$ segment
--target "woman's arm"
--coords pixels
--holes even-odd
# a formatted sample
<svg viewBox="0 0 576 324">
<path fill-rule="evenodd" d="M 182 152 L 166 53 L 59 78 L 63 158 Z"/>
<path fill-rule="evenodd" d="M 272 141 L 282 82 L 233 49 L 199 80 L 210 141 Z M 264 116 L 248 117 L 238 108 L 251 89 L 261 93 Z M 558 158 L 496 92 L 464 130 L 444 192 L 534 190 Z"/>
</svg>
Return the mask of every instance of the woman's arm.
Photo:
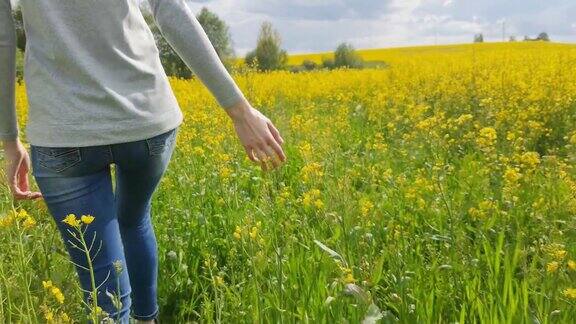
<svg viewBox="0 0 576 324">
<path fill-rule="evenodd" d="M 154 19 L 163 36 L 187 65 L 211 92 L 233 121 L 236 132 L 248 156 L 252 161 L 260 163 L 263 170 L 271 170 L 266 161 L 271 161 L 274 168 L 285 161 L 286 157 L 281 147 L 283 140 L 279 132 L 269 119 L 250 105 L 222 63 L 204 30 L 184 0 L 148 0 L 151 8 Z"/>
<path fill-rule="evenodd" d="M 41 192 L 32 192 L 29 185 L 28 174 L 31 168 L 31 163 L 28 152 L 18 138 L 19 132 L 17 121 L 15 100 L 16 52 L 16 40 L 14 24 L 10 0 L 0 0 L 0 141 L 2 141 L 5 155 L 5 160 L 6 180 L 15 199 L 33 199 L 42 198 Z"/>
<path fill-rule="evenodd" d="M 19 132 L 16 115 L 15 94 L 16 64 L 16 42 L 15 29 L 13 20 L 10 0 L 0 0 L 0 139 L 4 142 L 10 142 L 14 141 L 18 138 Z"/>
<path fill-rule="evenodd" d="M 241 91 L 227 71 L 218 56 L 207 35 L 193 13 L 184 0 L 148 0 L 150 5 L 155 22 L 164 37 L 175 51 L 195 74 L 207 87 L 216 98 L 221 107 L 227 109 L 245 99 Z"/>
</svg>

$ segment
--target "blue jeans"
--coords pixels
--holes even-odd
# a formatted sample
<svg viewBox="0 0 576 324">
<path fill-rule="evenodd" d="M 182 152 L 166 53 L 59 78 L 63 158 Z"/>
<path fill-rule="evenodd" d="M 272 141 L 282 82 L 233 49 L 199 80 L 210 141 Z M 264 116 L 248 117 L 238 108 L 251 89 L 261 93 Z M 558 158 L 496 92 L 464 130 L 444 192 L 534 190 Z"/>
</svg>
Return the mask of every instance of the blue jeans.
<svg viewBox="0 0 576 324">
<path fill-rule="evenodd" d="M 91 297 L 92 283 L 86 254 L 76 247 L 80 244 L 73 234 L 72 227 L 63 221 L 68 214 L 74 214 L 79 218 L 83 215 L 91 215 L 95 219 L 90 223 L 81 225 L 80 230 L 86 230 L 85 239 L 87 246 L 93 245 L 90 251 L 97 289 L 97 304 L 119 323 L 128 323 L 130 311 L 133 318 L 141 320 L 150 320 L 158 317 L 157 288 L 158 260 L 156 239 L 152 225 L 150 211 L 153 194 L 169 163 L 175 145 L 178 127 L 161 134 L 143 140 L 106 145 L 79 147 L 56 147 L 30 146 L 30 156 L 33 174 L 51 215 L 54 219 L 71 259 L 74 263 L 86 303 L 92 304 Z M 115 182 L 113 187 L 110 164 L 115 163 Z M 121 307 L 116 307 L 108 292 L 121 301 Z"/>
</svg>

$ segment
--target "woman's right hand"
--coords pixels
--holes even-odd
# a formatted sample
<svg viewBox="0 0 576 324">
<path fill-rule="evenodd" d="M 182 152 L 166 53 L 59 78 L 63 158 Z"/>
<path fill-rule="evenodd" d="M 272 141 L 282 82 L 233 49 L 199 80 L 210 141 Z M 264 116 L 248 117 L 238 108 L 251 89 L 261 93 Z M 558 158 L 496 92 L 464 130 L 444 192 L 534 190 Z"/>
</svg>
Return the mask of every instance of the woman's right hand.
<svg viewBox="0 0 576 324">
<path fill-rule="evenodd" d="M 248 156 L 253 162 L 260 163 L 262 169 L 265 171 L 271 170 L 279 166 L 286 161 L 286 157 L 281 146 L 284 142 L 279 132 L 270 120 L 259 111 L 251 106 L 246 100 L 243 100 L 233 106 L 226 109 L 226 111 L 233 121 L 236 132 Z M 272 168 L 269 168 L 267 161 L 272 161 Z"/>
<path fill-rule="evenodd" d="M 31 191 L 30 188 L 28 174 L 31 168 L 31 162 L 28 152 L 19 139 L 12 141 L 3 141 L 3 145 L 6 162 L 5 161 L 6 178 L 11 192 L 15 200 L 34 199 L 43 198 L 41 192 L 37 191 Z"/>
</svg>

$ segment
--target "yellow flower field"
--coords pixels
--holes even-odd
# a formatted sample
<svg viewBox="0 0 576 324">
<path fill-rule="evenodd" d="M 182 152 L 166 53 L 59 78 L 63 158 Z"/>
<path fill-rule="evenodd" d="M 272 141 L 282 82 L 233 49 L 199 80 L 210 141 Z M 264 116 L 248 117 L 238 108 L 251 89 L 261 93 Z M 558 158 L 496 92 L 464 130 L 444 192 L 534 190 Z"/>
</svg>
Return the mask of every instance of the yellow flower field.
<svg viewBox="0 0 576 324">
<path fill-rule="evenodd" d="M 576 45 L 520 42 L 496 44 L 477 44 L 361 51 L 365 60 L 386 62 L 385 68 L 304 72 L 245 73 L 234 76 L 250 101 L 276 124 L 284 139 L 288 161 L 281 169 L 265 174 L 248 159 L 235 136 L 232 124 L 204 86 L 196 80 L 170 79 L 185 116 L 171 164 L 154 198 L 152 213 L 159 244 L 161 321 L 166 323 L 197 322 L 250 323 L 397 323 L 572 323 L 576 315 L 576 171 Z M 81 294 L 58 233 L 42 201 L 12 202 L 5 187 L 0 194 L 0 322 L 66 322 L 82 320 Z M 24 85 L 18 86 L 18 105 L 21 129 L 25 126 L 27 105 Z M 290 64 L 300 64 L 305 58 L 321 62 L 321 54 L 290 57 Z M 88 226 L 91 219 L 74 220 Z"/>
</svg>

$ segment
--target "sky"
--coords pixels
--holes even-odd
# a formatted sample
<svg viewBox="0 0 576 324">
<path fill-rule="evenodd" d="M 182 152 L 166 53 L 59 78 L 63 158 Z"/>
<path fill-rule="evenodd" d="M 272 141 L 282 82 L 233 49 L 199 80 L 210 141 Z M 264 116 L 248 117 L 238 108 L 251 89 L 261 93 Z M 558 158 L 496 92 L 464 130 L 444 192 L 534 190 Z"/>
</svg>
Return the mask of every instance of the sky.
<svg viewBox="0 0 576 324">
<path fill-rule="evenodd" d="M 474 34 L 483 33 L 485 41 L 501 41 L 513 36 L 520 40 L 526 35 L 534 38 L 541 32 L 547 32 L 553 41 L 576 43 L 576 0 L 186 0 L 193 12 L 198 13 L 204 5 L 225 21 L 229 27 L 236 54 L 243 55 L 255 47 L 260 27 L 265 20 L 271 22 L 282 38 L 282 47 L 292 54 L 333 51 L 341 42 L 348 42 L 358 49 L 441 44 L 468 43 L 472 41 Z M 146 6 L 148 0 L 128 0 L 138 2 Z"/>
<path fill-rule="evenodd" d="M 500 41 L 511 36 L 521 39 L 526 35 L 534 37 L 545 30 L 554 42 L 576 42 L 576 0 L 570 0 L 188 0 L 189 5 L 195 14 L 204 6 L 219 15 L 229 26 L 236 52 L 241 55 L 255 47 L 260 25 L 265 21 L 270 21 L 279 32 L 283 41 L 283 47 L 291 53 L 306 53 L 332 51 L 340 42 L 349 42 L 356 48 L 378 48 L 419 45 L 470 43 L 475 33 L 483 33 L 486 41 Z"/>
</svg>

